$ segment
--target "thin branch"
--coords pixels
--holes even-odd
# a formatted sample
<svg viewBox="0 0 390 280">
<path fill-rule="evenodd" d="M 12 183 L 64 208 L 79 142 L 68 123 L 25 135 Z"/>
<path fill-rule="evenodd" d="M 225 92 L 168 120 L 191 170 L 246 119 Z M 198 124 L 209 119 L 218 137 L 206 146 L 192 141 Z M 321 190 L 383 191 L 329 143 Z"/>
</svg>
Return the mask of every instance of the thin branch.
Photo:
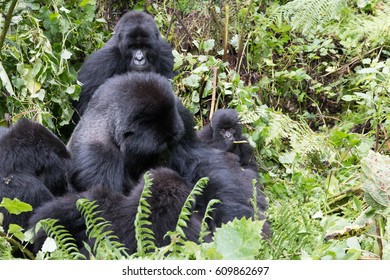
<svg viewBox="0 0 390 280">
<path fill-rule="evenodd" d="M 214 66 L 213 69 L 213 84 L 212 97 L 210 111 L 209 120 L 211 121 L 214 111 L 215 113 L 216 101 L 216 97 L 217 79 L 217 72 L 218 70 L 216 66 Z"/>
<path fill-rule="evenodd" d="M 239 38 L 238 53 L 238 62 L 241 61 L 242 55 L 243 57 L 244 46 L 243 42 L 244 40 L 245 28 L 249 14 L 252 8 L 253 0 L 251 0 L 248 6 L 248 7 L 242 26 Z M 240 63 L 237 63 L 236 72 L 239 73 L 240 67 Z"/>
<path fill-rule="evenodd" d="M 225 15 L 226 13 L 225 20 L 225 25 L 224 38 L 223 42 L 224 46 L 223 58 L 222 59 L 225 63 L 227 59 L 227 55 L 228 39 L 229 21 L 229 5 L 226 5 L 225 8 Z"/>
<path fill-rule="evenodd" d="M 5 233 L 1 232 L 0 231 L 0 236 L 2 237 L 12 245 L 17 247 L 20 252 L 21 252 L 30 259 L 33 260 L 35 259 L 35 257 L 33 253 L 29 250 L 26 248 L 16 240 L 7 236 Z"/>
<path fill-rule="evenodd" d="M 14 10 L 18 1 L 19 0 L 12 0 L 8 11 L 6 15 L 2 32 L 0 35 L 0 50 L 2 49 L 5 39 L 7 33 L 10 25 L 13 13 Z"/>
</svg>

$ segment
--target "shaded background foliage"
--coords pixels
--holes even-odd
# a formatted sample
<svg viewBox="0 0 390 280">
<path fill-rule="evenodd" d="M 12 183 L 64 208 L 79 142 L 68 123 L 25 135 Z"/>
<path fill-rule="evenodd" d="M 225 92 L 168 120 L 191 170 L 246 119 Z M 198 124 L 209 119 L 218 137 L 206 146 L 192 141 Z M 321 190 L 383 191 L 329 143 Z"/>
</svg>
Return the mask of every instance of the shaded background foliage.
<svg viewBox="0 0 390 280">
<path fill-rule="evenodd" d="M 173 82 L 176 92 L 196 118 L 198 127 L 207 124 L 214 110 L 221 108 L 235 108 L 239 113 L 249 140 L 256 149 L 261 179 L 270 202 L 268 214 L 273 226 L 274 236 L 270 242 L 261 243 L 255 258 L 294 259 L 369 259 L 390 258 L 389 233 L 390 175 L 390 137 L 390 0 L 373 0 L 213 1 L 187 1 L 56 0 L 48 1 L 22 0 L 17 2 L 1 52 L 0 79 L 2 97 L 0 101 L 0 125 L 9 125 L 21 117 L 33 118 L 51 129 L 67 141 L 74 126 L 71 122 L 72 109 L 71 101 L 77 99 L 81 88 L 76 79 L 77 72 L 86 56 L 102 46 L 108 39 L 118 18 L 130 9 L 145 9 L 154 16 L 161 33 L 174 47 L 175 66 L 179 74 Z M 220 255 L 201 246 L 188 248 L 193 255 L 200 254 L 204 258 Z M 11 0 L 0 4 L 3 11 L 9 11 Z M 238 232 L 244 232 L 247 228 L 243 225 L 234 225 Z M 1 21 L 2 31 L 6 21 L 3 15 Z"/>
</svg>

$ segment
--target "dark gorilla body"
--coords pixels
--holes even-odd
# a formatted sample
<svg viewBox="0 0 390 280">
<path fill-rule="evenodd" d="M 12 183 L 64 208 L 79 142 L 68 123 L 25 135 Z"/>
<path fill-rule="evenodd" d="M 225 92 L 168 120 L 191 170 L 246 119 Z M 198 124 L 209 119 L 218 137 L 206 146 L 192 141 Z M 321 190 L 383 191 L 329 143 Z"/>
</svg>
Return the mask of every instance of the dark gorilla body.
<svg viewBox="0 0 390 280">
<path fill-rule="evenodd" d="M 93 243 L 87 239 L 85 223 L 84 219 L 75 206 L 76 202 L 79 198 L 86 198 L 90 200 L 95 200 L 99 206 L 98 209 L 103 211 L 99 214 L 112 224 L 106 230 L 112 230 L 114 235 L 118 237 L 120 242 L 124 244 L 130 254 L 136 252 L 136 244 L 134 222 L 140 197 L 144 187 L 144 182 L 142 179 L 134 188 L 130 196 L 126 196 L 108 189 L 96 187 L 82 193 L 65 196 L 50 202 L 39 208 L 36 213 L 30 220 L 30 227 L 34 226 L 40 219 L 50 218 L 59 219 L 58 224 L 63 225 L 76 239 L 80 248 L 84 247 L 82 241 Z M 151 224 L 149 227 L 155 234 L 155 243 L 157 247 L 168 245 L 170 240 L 163 236 L 169 231 L 174 231 L 182 207 L 192 188 L 174 171 L 167 168 L 158 168 L 150 170 L 153 181 L 151 188 L 152 196 L 146 200 L 150 205 L 151 214 L 149 218 Z M 184 230 L 189 241 L 190 240 L 196 242 L 198 238 L 201 224 L 201 219 L 197 213 L 193 213 Z M 36 253 L 41 248 L 46 236 L 41 230 L 35 238 L 34 247 Z"/>
<path fill-rule="evenodd" d="M 79 101 L 74 104 L 76 111 L 74 115 L 74 120 L 78 122 L 79 117 L 83 115 L 91 98 L 99 86 L 109 78 L 115 75 L 133 71 L 150 72 L 158 73 L 168 78 L 174 78 L 173 70 L 174 60 L 171 47 L 161 36 L 154 20 L 152 16 L 143 12 L 131 11 L 122 16 L 115 28 L 115 33 L 105 46 L 89 56 L 81 68 L 78 75 L 78 80 L 83 84 Z"/>
<path fill-rule="evenodd" d="M 8 129 L 5 127 L 0 126 L 0 138 L 7 133 Z"/>
<path fill-rule="evenodd" d="M 31 205 L 34 209 L 45 202 L 52 200 L 56 196 L 60 196 L 68 192 L 67 177 L 70 155 L 64 144 L 52 133 L 47 129 L 41 125 L 25 119 L 21 119 L 0 138 L 0 200 L 5 197 L 12 199 L 16 198 Z M 28 219 L 31 215 L 31 211 L 17 215 L 11 215 L 1 207 L 0 210 L 5 216 L 4 223 L 6 230 L 10 223 L 15 223 L 26 228 Z"/>
<path fill-rule="evenodd" d="M 73 157 L 70 178 L 71 185 L 78 191 L 84 191 L 94 186 L 103 186 L 128 195 L 134 183 L 138 181 L 140 175 L 148 169 L 156 166 L 161 158 L 168 150 L 168 145 L 175 140 L 181 138 L 184 131 L 184 127 L 176 106 L 177 100 L 173 93 L 169 80 L 156 73 L 143 73 L 133 72 L 117 76 L 106 81 L 95 93 L 84 115 L 73 133 L 68 145 Z"/>
<path fill-rule="evenodd" d="M 258 168 L 254 154 L 254 151 L 252 147 L 248 142 L 246 137 L 242 135 L 242 127 L 240 126 L 237 111 L 233 109 L 219 109 L 214 114 L 210 123 L 197 133 L 198 136 L 201 141 L 217 149 L 233 153 L 238 156 L 242 167 L 246 169 L 249 168 L 258 173 Z"/>
<path fill-rule="evenodd" d="M 172 146 L 171 155 L 170 167 L 175 170 L 193 185 L 202 177 L 208 177 L 209 181 L 201 196 L 197 198 L 196 210 L 199 210 L 201 215 L 203 215 L 208 203 L 212 199 L 218 199 L 222 202 L 216 205 L 212 215 L 213 220 L 209 222 L 209 226 L 213 229 L 236 218 L 250 218 L 254 216 L 254 209 L 249 200 L 253 195 L 252 180 L 258 178 L 258 174 L 250 169 L 242 169 L 239 159 L 237 155 L 219 150 L 200 142 L 195 132 L 193 118 L 190 112 L 183 107 L 185 106 L 179 106 L 179 112 L 183 120 L 185 127 L 185 131 L 184 136 Z M 268 204 L 262 192 L 258 190 L 256 198 L 260 219 L 266 219 L 263 213 L 268 208 Z M 263 229 L 264 237 L 271 237 L 271 231 L 268 222 L 265 222 Z"/>
</svg>

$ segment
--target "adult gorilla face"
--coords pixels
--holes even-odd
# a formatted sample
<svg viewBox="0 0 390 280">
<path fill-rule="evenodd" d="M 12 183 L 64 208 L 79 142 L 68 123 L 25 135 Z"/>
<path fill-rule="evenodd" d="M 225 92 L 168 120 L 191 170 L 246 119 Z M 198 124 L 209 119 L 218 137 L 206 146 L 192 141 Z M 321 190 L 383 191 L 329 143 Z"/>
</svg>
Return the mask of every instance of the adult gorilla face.
<svg viewBox="0 0 390 280">
<path fill-rule="evenodd" d="M 175 74 L 173 71 L 174 59 L 171 46 L 161 37 L 153 17 L 146 13 L 142 12 L 131 11 L 125 14 L 118 22 L 115 28 L 115 33 L 105 46 L 89 56 L 79 71 L 78 78 L 82 85 L 79 101 L 73 104 L 77 112 L 72 119 L 77 123 L 79 121 L 79 117 L 83 115 L 91 98 L 99 86 L 114 75 L 123 74 L 127 72 L 154 72 L 162 75 L 167 78 L 173 78 Z"/>
<path fill-rule="evenodd" d="M 158 59 L 158 52 L 159 50 L 157 42 L 159 42 L 160 38 L 159 32 L 155 23 L 152 17 L 145 13 L 131 12 L 124 15 L 117 24 L 115 31 L 118 37 L 118 46 L 125 61 L 127 71 L 149 71 L 156 72 L 156 62 Z"/>
</svg>

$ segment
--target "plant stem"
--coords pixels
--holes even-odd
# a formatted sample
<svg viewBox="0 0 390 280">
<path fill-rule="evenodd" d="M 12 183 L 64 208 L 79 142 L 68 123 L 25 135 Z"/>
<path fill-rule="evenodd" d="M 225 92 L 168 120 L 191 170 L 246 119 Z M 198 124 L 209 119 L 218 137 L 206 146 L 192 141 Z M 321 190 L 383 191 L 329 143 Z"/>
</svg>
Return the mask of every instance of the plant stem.
<svg viewBox="0 0 390 280">
<path fill-rule="evenodd" d="M 6 35 L 10 25 L 13 13 L 14 10 L 18 1 L 19 0 L 12 0 L 8 11 L 6 15 L 2 32 L 0 35 L 0 50 L 2 49 L 5 39 Z"/>
<path fill-rule="evenodd" d="M 240 65 L 242 65 L 238 62 L 241 61 L 241 58 L 243 55 L 244 48 L 243 50 L 244 43 L 243 45 L 245 30 L 245 26 L 250 12 L 252 7 L 253 1 L 254 0 L 251 0 L 248 6 L 248 9 L 243 22 L 239 38 L 238 53 L 238 57 L 236 71 L 238 73 L 240 69 Z"/>
<path fill-rule="evenodd" d="M 227 56 L 228 37 L 229 23 L 229 5 L 226 5 L 225 8 L 225 15 L 226 13 L 225 19 L 225 23 L 224 38 L 223 42 L 224 46 L 223 58 L 221 59 L 225 62 L 226 62 Z"/>
</svg>

